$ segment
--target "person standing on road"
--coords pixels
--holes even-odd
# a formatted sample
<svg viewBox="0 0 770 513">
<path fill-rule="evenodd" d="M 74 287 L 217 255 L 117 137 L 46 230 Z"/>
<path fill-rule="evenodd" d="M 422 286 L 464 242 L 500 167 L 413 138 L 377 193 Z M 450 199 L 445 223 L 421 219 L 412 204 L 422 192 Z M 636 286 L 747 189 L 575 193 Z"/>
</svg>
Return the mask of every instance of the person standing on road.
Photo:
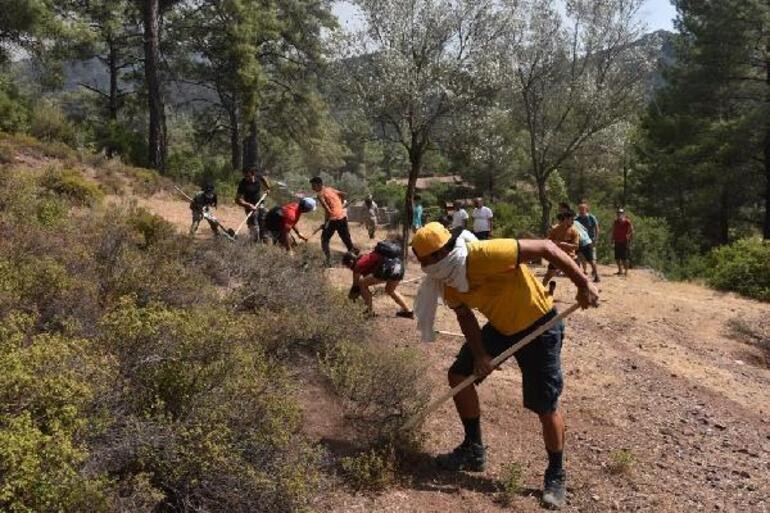
<svg viewBox="0 0 770 513">
<path fill-rule="evenodd" d="M 423 226 L 423 215 L 424 211 L 420 195 L 415 195 L 414 200 L 414 208 L 412 224 L 412 231 L 415 232 Z"/>
<path fill-rule="evenodd" d="M 615 275 L 623 275 L 628 276 L 630 247 L 630 243 L 634 232 L 633 226 L 631 222 L 627 217 L 623 208 L 618 208 L 616 219 L 614 222 L 611 236 L 611 240 L 614 245 L 614 253 L 618 271 Z"/>
<path fill-rule="evenodd" d="M 589 212 L 589 205 L 585 199 L 578 205 L 579 213 L 576 219 L 586 230 L 591 241 L 590 248 L 581 248 L 581 261 L 584 272 L 586 271 L 586 262 L 591 266 L 595 283 L 600 281 L 597 266 L 597 246 L 599 239 L 600 232 L 598 219 L 594 215 Z"/>
<path fill-rule="evenodd" d="M 492 229 L 492 223 L 493 213 L 491 209 L 483 204 L 483 199 L 479 197 L 474 200 L 475 207 L 472 212 L 473 224 L 473 232 L 479 240 L 486 240 L 490 238 Z"/>
<path fill-rule="evenodd" d="M 257 205 L 262 194 L 262 186 L 267 194 L 270 190 L 270 184 L 265 177 L 257 172 L 257 168 L 251 167 L 243 169 L 243 178 L 239 183 L 236 194 L 235 203 L 244 208 L 245 215 L 250 215 L 247 222 L 247 225 L 253 241 L 258 242 L 261 237 L 260 231 L 264 218 L 265 209 L 263 205 Z"/>
<path fill-rule="evenodd" d="M 453 204 L 454 208 L 454 212 L 452 215 L 452 221 L 450 226 L 450 230 L 458 228 L 466 229 L 469 216 L 467 212 L 463 207 L 463 203 L 459 200 L 455 200 Z"/>
<path fill-rule="evenodd" d="M 429 341 L 436 337 L 433 328 L 438 297 L 443 295 L 445 304 L 453 309 L 466 340 L 448 372 L 449 386 L 454 387 L 473 374 L 479 377 L 475 385 L 466 388 L 453 397 L 465 434 L 463 442 L 450 453 L 436 456 L 438 466 L 451 471 L 484 471 L 486 461 L 486 450 L 482 441 L 479 398 L 475 389 L 492 371 L 491 360 L 557 315 L 553 301 L 524 262 L 543 258 L 566 274 L 578 286 L 577 300 L 584 309 L 598 304 L 598 292 L 570 257 L 552 241 L 503 239 L 469 242 L 455 231 L 451 233 L 438 223 L 430 223 L 416 233 L 412 241 L 412 249 L 427 276 L 421 285 L 415 304 L 415 314 L 423 340 Z M 560 356 L 564 331 L 563 323 L 559 323 L 515 354 L 522 376 L 523 406 L 538 415 L 548 457 L 542 500 L 546 505 L 558 508 L 566 503 L 566 472 L 562 464 L 565 438 L 564 419 L 558 404 L 563 387 Z M 480 328 L 474 309 L 484 315 L 489 322 Z"/>
<path fill-rule="evenodd" d="M 366 214 L 365 224 L 370 240 L 375 238 L 377 222 L 377 212 L 378 206 L 370 194 L 365 198 L 364 203 L 367 211 Z"/>
<path fill-rule="evenodd" d="M 317 194 L 318 201 L 324 209 L 325 215 L 325 222 L 322 228 L 321 241 L 322 249 L 325 255 L 327 266 L 331 266 L 330 240 L 334 233 L 338 233 L 340 238 L 346 247 L 348 252 L 358 254 L 359 250 L 352 242 L 348 225 L 347 212 L 343 204 L 345 197 L 345 193 L 324 185 L 321 176 L 315 176 L 310 181 L 311 187 Z"/>
</svg>

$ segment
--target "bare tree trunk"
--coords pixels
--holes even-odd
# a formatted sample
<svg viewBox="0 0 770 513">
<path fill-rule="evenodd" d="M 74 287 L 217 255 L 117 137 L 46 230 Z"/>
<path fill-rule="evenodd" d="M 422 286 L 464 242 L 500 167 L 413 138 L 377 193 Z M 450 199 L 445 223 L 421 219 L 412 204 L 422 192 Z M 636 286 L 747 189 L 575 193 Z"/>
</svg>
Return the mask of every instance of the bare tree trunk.
<svg viewBox="0 0 770 513">
<path fill-rule="evenodd" d="M 243 165 L 244 169 L 257 168 L 259 159 L 258 150 L 257 127 L 257 121 L 255 117 L 248 123 L 248 132 L 243 144 Z"/>
<path fill-rule="evenodd" d="M 239 109 L 236 101 L 233 101 L 233 103 L 228 110 L 230 121 L 231 158 L 231 165 L 234 171 L 238 171 L 242 169 L 243 161 L 243 151 L 241 135 Z"/>
<path fill-rule="evenodd" d="M 764 166 L 766 183 L 765 196 L 765 216 L 763 226 L 763 236 L 764 240 L 770 240 L 770 121 L 766 117 L 765 126 L 764 151 Z M 770 57 L 765 61 L 766 71 L 766 76 L 767 90 L 770 91 Z M 770 55 L 770 43 L 767 46 L 767 54 Z M 767 99 L 770 104 L 770 93 L 768 93 Z"/>
<path fill-rule="evenodd" d="M 108 105 L 108 121 L 112 129 L 116 125 L 118 117 L 119 102 L 118 77 L 118 54 L 116 45 L 111 36 L 107 38 L 107 44 L 109 49 L 108 60 L 110 79 L 110 83 Z M 106 149 L 106 156 L 110 159 L 112 159 L 117 150 L 113 140 L 110 140 Z"/>
<path fill-rule="evenodd" d="M 541 235 L 545 237 L 548 233 L 550 226 L 551 204 L 547 196 L 547 178 L 544 173 L 535 172 L 537 177 L 536 181 L 538 192 L 538 197 L 541 207 Z"/>
<path fill-rule="evenodd" d="M 166 142 L 166 131 L 164 107 L 161 91 L 159 71 L 160 62 L 159 7 L 159 0 L 145 0 L 142 5 L 144 32 L 144 48 L 145 60 L 144 65 L 148 99 L 149 115 L 149 129 L 148 148 L 149 165 L 162 173 L 165 172 Z"/>
<path fill-rule="evenodd" d="M 765 129 L 764 152 L 764 166 L 766 183 L 765 194 L 765 216 L 763 226 L 763 236 L 764 240 L 770 240 L 770 122 L 766 122 L 767 126 Z M 770 77 L 768 80 L 770 86 Z"/>
<path fill-rule="evenodd" d="M 410 162 L 411 166 L 408 179 L 407 189 L 405 197 L 404 215 L 405 215 L 402 228 L 402 236 L 403 244 L 402 248 L 404 264 L 406 266 L 408 262 L 408 251 L 410 240 L 410 235 L 414 212 L 414 198 L 417 178 L 419 177 L 421 170 L 422 155 L 420 151 L 414 150 L 410 152 Z"/>
<path fill-rule="evenodd" d="M 720 200 L 719 218 L 718 227 L 719 231 L 717 235 L 717 244 L 721 245 L 729 243 L 729 220 L 730 210 L 729 191 L 726 184 L 722 186 L 722 192 Z"/>
<path fill-rule="evenodd" d="M 623 180 L 622 197 L 622 201 L 621 205 L 622 205 L 624 209 L 627 203 L 628 185 L 628 174 L 629 170 L 628 166 L 624 161 L 623 166 Z"/>
</svg>

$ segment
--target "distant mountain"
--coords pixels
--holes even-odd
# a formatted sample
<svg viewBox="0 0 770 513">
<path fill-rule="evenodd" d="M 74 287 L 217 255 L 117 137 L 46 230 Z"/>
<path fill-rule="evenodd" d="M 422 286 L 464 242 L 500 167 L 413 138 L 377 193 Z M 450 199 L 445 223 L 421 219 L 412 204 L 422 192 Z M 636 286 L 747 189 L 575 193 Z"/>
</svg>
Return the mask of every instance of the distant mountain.
<svg viewBox="0 0 770 513">
<path fill-rule="evenodd" d="M 649 77 L 650 95 L 664 84 L 662 69 L 666 66 L 671 66 L 675 61 L 674 40 L 677 34 L 664 30 L 659 30 L 644 35 L 638 41 L 633 44 L 642 48 L 646 55 L 651 59 L 657 60 L 658 64 L 656 71 Z M 63 64 L 63 92 L 70 92 L 81 88 L 83 84 L 106 92 L 109 87 L 109 78 L 106 66 L 96 58 L 82 61 L 71 61 Z M 188 84 L 173 82 L 167 85 L 168 90 L 167 101 L 170 106 L 190 105 L 192 100 L 215 100 L 213 93 L 208 89 Z M 35 84 L 40 74 L 32 62 L 28 59 L 15 62 L 16 76 L 23 83 Z M 121 89 L 132 89 L 131 83 L 121 83 Z M 140 74 L 142 70 L 138 69 L 134 72 Z"/>
<path fill-rule="evenodd" d="M 634 45 L 641 47 L 646 55 L 657 61 L 657 68 L 649 78 L 651 93 L 663 86 L 665 83 L 663 76 L 663 69 L 672 65 L 676 62 L 674 41 L 675 43 L 676 34 L 665 30 L 660 30 L 646 34 L 639 39 Z"/>
</svg>

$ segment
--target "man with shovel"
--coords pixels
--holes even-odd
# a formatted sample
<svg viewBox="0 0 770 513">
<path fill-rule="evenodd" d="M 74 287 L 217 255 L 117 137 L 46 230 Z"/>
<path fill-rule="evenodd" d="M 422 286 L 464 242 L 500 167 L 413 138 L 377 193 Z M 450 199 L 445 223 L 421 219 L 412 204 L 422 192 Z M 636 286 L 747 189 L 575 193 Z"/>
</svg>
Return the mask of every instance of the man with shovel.
<svg viewBox="0 0 770 513">
<path fill-rule="evenodd" d="M 209 225 L 215 236 L 219 233 L 219 225 L 211 218 L 205 215 L 208 213 L 210 208 L 217 208 L 217 196 L 214 191 L 214 187 L 210 184 L 205 184 L 199 192 L 194 195 L 190 201 L 190 206 L 192 217 L 192 223 L 189 232 L 189 236 L 194 236 L 198 229 L 200 223 L 205 217 Z"/>
<path fill-rule="evenodd" d="M 423 340 L 431 340 L 435 337 L 434 322 L 438 296 L 443 295 L 445 303 L 453 309 L 466 340 L 448 372 L 449 384 L 454 387 L 473 374 L 479 377 L 478 384 L 493 370 L 490 360 L 557 316 L 552 299 L 524 262 L 543 258 L 565 273 L 578 287 L 577 301 L 584 309 L 598 303 L 598 292 L 572 258 L 551 241 L 501 239 L 471 242 L 461 236 L 454 235 L 438 223 L 430 223 L 414 234 L 412 249 L 427 276 L 420 287 L 414 309 Z M 539 415 L 549 462 L 545 474 L 545 485 L 542 499 L 545 505 L 558 508 L 566 503 L 566 473 L 563 467 L 564 433 L 564 419 L 558 408 L 558 401 L 563 385 L 560 356 L 564 327 L 560 321 L 514 354 L 522 374 L 524 407 Z M 437 456 L 437 464 L 448 470 L 484 471 L 486 451 L 481 436 L 479 399 L 474 386 L 468 386 L 454 396 L 455 405 L 465 432 L 464 441 L 450 453 Z M 472 309 L 480 311 L 489 321 L 482 329 Z"/>
<path fill-rule="evenodd" d="M 239 183 L 236 194 L 235 203 L 244 208 L 245 213 L 248 217 L 247 224 L 250 233 L 254 241 L 258 242 L 260 238 L 260 229 L 264 215 L 264 208 L 259 203 L 261 195 L 261 190 L 263 186 L 266 192 L 270 192 L 270 186 L 265 177 L 257 173 L 257 169 L 252 166 L 243 170 L 243 178 Z"/>
</svg>

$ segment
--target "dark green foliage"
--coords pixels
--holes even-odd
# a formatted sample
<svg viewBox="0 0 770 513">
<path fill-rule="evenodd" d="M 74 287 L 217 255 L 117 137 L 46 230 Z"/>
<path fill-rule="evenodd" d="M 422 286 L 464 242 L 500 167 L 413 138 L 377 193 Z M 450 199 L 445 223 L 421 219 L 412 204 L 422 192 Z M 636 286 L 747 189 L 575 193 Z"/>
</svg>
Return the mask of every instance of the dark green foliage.
<svg viewBox="0 0 770 513">
<path fill-rule="evenodd" d="M 767 27 L 770 8 L 766 2 L 755 0 L 740 2 L 676 1 L 680 14 L 677 25 L 681 32 L 676 44 L 676 64 L 665 72 L 667 85 L 658 92 L 642 122 L 637 152 L 642 164 L 637 171 L 638 191 L 644 197 L 638 202 L 645 214 L 666 218 L 676 237 L 689 236 L 697 239 L 700 252 L 736 238 L 736 232 L 755 231 L 763 225 L 762 200 L 770 174 L 770 154 L 766 148 L 770 130 L 767 98 L 770 93 L 767 71 Z"/>
<path fill-rule="evenodd" d="M 18 88 L 0 73 L 0 130 L 8 132 L 21 132 L 28 128 L 30 114 L 27 102 L 19 93 Z"/>
<path fill-rule="evenodd" d="M 735 291 L 744 295 L 764 301 L 770 301 L 770 243 L 754 238 L 739 240 L 729 245 L 714 249 L 709 256 L 710 265 L 706 273 L 706 277 L 709 284 L 718 289 Z"/>
<path fill-rule="evenodd" d="M 31 112 L 30 121 L 29 134 L 42 141 L 51 142 L 57 141 L 75 147 L 78 141 L 76 127 L 57 106 L 48 102 L 45 101 L 35 104 Z"/>
</svg>

